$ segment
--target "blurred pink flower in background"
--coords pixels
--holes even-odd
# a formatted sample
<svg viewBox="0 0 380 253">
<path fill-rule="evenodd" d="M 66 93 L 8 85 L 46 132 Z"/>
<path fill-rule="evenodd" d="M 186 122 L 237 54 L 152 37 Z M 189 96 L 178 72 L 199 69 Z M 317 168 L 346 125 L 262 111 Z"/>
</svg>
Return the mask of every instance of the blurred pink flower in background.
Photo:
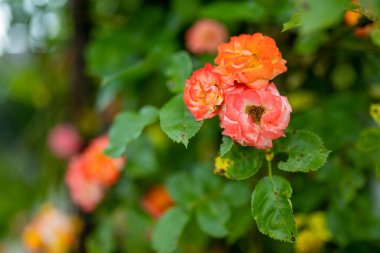
<svg viewBox="0 0 380 253">
<path fill-rule="evenodd" d="M 66 174 L 66 183 L 69 188 L 72 200 L 85 212 L 92 212 L 102 200 L 108 187 L 112 186 L 118 179 L 126 159 L 124 157 L 116 158 L 111 158 L 104 154 L 104 149 L 108 146 L 109 140 L 107 136 L 100 136 L 91 141 L 88 147 L 79 155 L 71 159 Z"/>
<path fill-rule="evenodd" d="M 87 213 L 93 211 L 96 207 L 102 200 L 104 196 L 104 187 L 93 181 L 88 180 L 84 174 L 83 169 L 83 161 L 78 158 L 73 158 L 70 162 L 66 176 L 66 183 L 70 190 L 71 197 L 76 204 L 80 207 L 80 209 Z"/>
<path fill-rule="evenodd" d="M 66 123 L 62 123 L 57 125 L 53 128 L 51 130 L 48 137 L 48 144 L 49 148 L 53 155 L 59 158 L 63 159 L 67 159 L 71 157 L 76 154 L 79 150 L 81 146 L 82 142 L 80 135 L 76 129 L 71 125 Z"/>
<path fill-rule="evenodd" d="M 228 34 L 227 28 L 222 24 L 216 21 L 209 19 L 203 19 L 198 21 L 191 27 L 187 31 L 185 35 L 186 45 L 187 49 L 192 53 L 196 54 L 207 53 L 215 53 L 219 44 L 226 41 Z"/>
</svg>

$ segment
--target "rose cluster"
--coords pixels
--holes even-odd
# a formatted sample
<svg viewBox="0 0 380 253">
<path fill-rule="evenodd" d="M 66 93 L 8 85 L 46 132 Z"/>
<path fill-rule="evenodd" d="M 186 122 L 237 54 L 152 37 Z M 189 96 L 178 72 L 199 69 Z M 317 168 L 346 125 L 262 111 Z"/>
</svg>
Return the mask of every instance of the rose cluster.
<svg viewBox="0 0 380 253">
<path fill-rule="evenodd" d="M 90 212 L 94 210 L 99 202 L 103 199 L 106 189 L 114 184 L 117 180 L 124 165 L 125 159 L 123 158 L 110 158 L 104 154 L 104 150 L 108 145 L 109 140 L 107 136 L 101 136 L 91 142 L 87 149 L 80 155 L 71 159 L 66 175 L 66 183 L 68 186 L 73 200 L 84 212 Z"/>
<path fill-rule="evenodd" d="M 278 75 L 286 71 L 285 61 L 282 56 L 273 39 L 260 33 L 256 33 L 252 35 L 244 34 L 234 37 L 227 43 L 223 43 L 218 46 L 218 52 L 215 62 L 217 66 L 207 64 L 202 68 L 194 71 L 191 77 L 187 80 L 183 98 L 189 110 L 198 121 L 213 117 L 218 114 L 220 121 L 220 126 L 224 129 L 222 134 L 228 136 L 239 144 L 263 149 L 272 147 L 272 140 L 285 136 L 283 131 L 288 125 L 292 109 L 286 97 L 280 95 L 274 83 L 270 81 Z"/>
</svg>

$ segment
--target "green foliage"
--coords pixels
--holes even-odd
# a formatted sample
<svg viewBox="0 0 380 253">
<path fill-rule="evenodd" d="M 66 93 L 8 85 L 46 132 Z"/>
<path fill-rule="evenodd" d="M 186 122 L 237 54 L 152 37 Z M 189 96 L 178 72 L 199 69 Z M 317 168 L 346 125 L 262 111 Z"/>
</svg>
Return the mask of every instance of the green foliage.
<svg viewBox="0 0 380 253">
<path fill-rule="evenodd" d="M 358 137 L 358 142 L 357 144 L 358 148 L 366 152 L 374 151 L 375 150 L 380 148 L 380 128 L 368 128 L 361 132 L 359 138 Z"/>
<path fill-rule="evenodd" d="M 266 177 L 260 180 L 256 186 L 252 196 L 251 208 L 252 214 L 257 223 L 258 229 L 263 233 L 274 239 L 292 243 L 296 241 L 297 232 L 291 206 L 290 198 L 292 194 L 292 189 L 289 183 L 284 178 L 277 176 L 273 176 L 271 177 Z"/>
<path fill-rule="evenodd" d="M 240 21 L 245 21 L 256 22 L 263 18 L 264 14 L 264 9 L 253 1 L 241 2 L 221 1 L 217 2 L 211 3 L 203 7 L 200 12 L 200 16 L 214 19 L 225 22 Z"/>
<path fill-rule="evenodd" d="M 226 227 L 226 223 L 230 216 L 230 209 L 227 203 L 223 200 L 212 200 L 214 201 L 209 201 L 202 204 L 197 207 L 196 212 L 196 217 L 198 224 L 203 231 L 208 234 L 214 237 L 223 237 L 227 235 L 228 231 Z"/>
<path fill-rule="evenodd" d="M 185 82 L 190 76 L 193 70 L 193 66 L 192 61 L 189 54 L 183 50 L 172 55 L 170 61 L 166 70 L 166 74 L 168 79 L 167 85 L 170 91 L 175 92 L 183 92 L 183 91 L 185 87 Z"/>
<path fill-rule="evenodd" d="M 111 220 L 106 220 L 100 224 L 97 229 L 93 232 L 92 233 L 86 243 L 86 249 L 91 253 L 109 253 L 114 251 L 116 245 L 115 244 L 113 236 L 113 231 L 114 227 Z"/>
<path fill-rule="evenodd" d="M 325 148 L 321 139 L 316 135 L 310 132 L 298 130 L 287 134 L 287 137 L 280 140 L 277 147 L 280 152 L 284 152 L 288 154 L 288 158 L 286 162 L 281 161 L 278 165 L 279 169 L 290 172 L 295 172 L 299 171 L 304 172 L 308 172 L 313 171 L 318 169 L 325 164 L 328 156 L 330 152 Z"/>
<path fill-rule="evenodd" d="M 177 246 L 179 238 L 186 224 L 189 220 L 189 217 L 187 213 L 179 207 L 174 207 L 167 211 L 160 219 L 157 223 L 153 235 L 153 248 L 159 253 L 169 253 L 174 252 Z"/>
<path fill-rule="evenodd" d="M 231 138 L 227 136 L 223 136 L 222 139 L 222 143 L 220 147 L 220 153 L 222 157 L 227 153 L 230 151 L 234 144 L 234 142 Z"/>
<path fill-rule="evenodd" d="M 194 118 L 192 114 L 188 111 L 184 103 L 182 98 L 182 94 L 179 94 L 174 97 L 161 108 L 160 113 L 160 124 L 163 131 L 175 142 L 182 143 L 187 147 L 190 138 L 192 138 L 199 130 L 203 122 L 197 122 Z"/>
<path fill-rule="evenodd" d="M 241 180 L 249 178 L 257 173 L 262 164 L 263 157 L 262 152 L 256 149 L 249 147 L 235 147 L 228 153 L 222 159 L 227 162 L 228 166 L 225 168 L 216 168 L 217 172 L 218 173 L 226 176 L 227 178 L 235 180 Z M 222 169 L 219 171 L 217 170 Z"/>
<path fill-rule="evenodd" d="M 117 157 L 123 155 L 125 151 L 128 144 L 133 140 L 137 138 L 141 135 L 143 129 L 148 125 L 153 123 L 157 120 L 158 116 L 158 111 L 155 107 L 151 106 L 146 106 L 141 108 L 138 114 L 133 112 L 125 112 L 118 115 L 109 133 L 110 143 L 105 152 L 112 157 Z"/>
<path fill-rule="evenodd" d="M 349 7 L 349 0 L 339 0 L 335 1 L 325 0 L 307 0 L 302 2 L 300 15 L 300 19 L 301 27 L 300 29 L 302 33 L 312 33 L 323 29 L 328 28 L 338 23 L 342 19 L 343 15 L 345 9 Z"/>
<path fill-rule="evenodd" d="M 298 12 L 293 14 L 290 20 L 285 23 L 284 23 L 283 27 L 282 32 L 284 32 L 291 29 L 298 27 L 301 25 L 300 18 L 301 14 Z"/>
</svg>

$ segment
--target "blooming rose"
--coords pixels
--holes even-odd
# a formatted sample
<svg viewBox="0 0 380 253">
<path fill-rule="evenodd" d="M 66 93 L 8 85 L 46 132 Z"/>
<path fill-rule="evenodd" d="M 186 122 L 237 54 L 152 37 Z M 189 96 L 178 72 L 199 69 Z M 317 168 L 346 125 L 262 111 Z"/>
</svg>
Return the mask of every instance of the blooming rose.
<svg viewBox="0 0 380 253">
<path fill-rule="evenodd" d="M 78 152 L 82 142 L 79 134 L 75 128 L 69 124 L 59 124 L 52 129 L 49 134 L 48 139 L 48 145 L 51 152 L 58 158 L 65 159 L 69 158 Z"/>
<path fill-rule="evenodd" d="M 158 218 L 169 208 L 173 205 L 173 201 L 167 191 L 165 187 L 161 186 L 158 186 L 151 188 L 148 192 L 143 198 L 141 204 L 144 210 L 148 213 L 153 217 L 157 219 Z"/>
<path fill-rule="evenodd" d="M 213 20 L 208 19 L 204 19 L 196 22 L 185 34 L 186 46 L 189 51 L 196 54 L 201 53 L 215 53 L 217 50 L 217 46 L 221 43 L 225 41 L 227 37 L 227 31 L 226 27 L 222 24 Z"/>
<path fill-rule="evenodd" d="M 272 147 L 272 140 L 285 136 L 283 131 L 288 125 L 290 118 L 291 108 L 286 97 L 281 96 L 273 82 L 266 87 L 255 90 L 243 86 L 238 93 L 235 92 L 226 94 L 224 103 L 219 115 L 221 121 L 220 126 L 224 129 L 222 134 L 230 137 L 235 141 L 242 145 L 251 146 L 262 149 Z"/>
<path fill-rule="evenodd" d="M 83 160 L 79 158 L 76 158 L 72 160 L 71 159 L 68 170 L 66 174 L 66 184 L 68 185 L 72 199 L 84 212 L 89 212 L 93 211 L 96 207 L 102 200 L 104 196 L 105 188 L 93 181 L 88 180 L 85 176 L 83 172 Z"/>
<path fill-rule="evenodd" d="M 124 158 L 110 158 L 104 154 L 104 150 L 108 145 L 109 141 L 107 136 L 101 136 L 91 142 L 89 146 L 82 155 L 83 163 L 83 171 L 85 176 L 90 180 L 98 182 L 101 186 L 110 186 L 115 183 L 119 176 L 121 170 L 124 164 Z"/>
<path fill-rule="evenodd" d="M 27 250 L 32 252 L 63 253 L 71 252 L 69 251 L 74 245 L 80 226 L 78 220 L 63 213 L 50 204 L 45 204 L 39 211 L 30 224 L 26 226 L 23 232 L 23 243 Z"/>
<path fill-rule="evenodd" d="M 211 118 L 218 113 L 218 106 L 222 104 L 223 100 L 223 93 L 220 87 L 221 83 L 219 75 L 213 72 L 213 70 L 215 67 L 210 64 L 206 64 L 205 67 L 195 71 L 193 73 L 189 80 L 186 80 L 186 86 L 184 91 L 184 95 L 183 99 L 189 110 L 194 116 L 197 121 L 203 120 L 207 118 Z"/>
<path fill-rule="evenodd" d="M 71 160 L 66 175 L 66 183 L 69 187 L 72 199 L 84 212 L 92 212 L 98 204 L 103 199 L 104 194 L 108 187 L 115 183 L 119 176 L 124 163 L 124 158 L 111 158 L 102 153 L 108 144 L 108 136 L 101 136 L 94 140 L 81 155 Z"/>
<path fill-rule="evenodd" d="M 223 85 L 222 87 L 224 91 L 229 91 L 237 84 L 245 84 L 251 88 L 258 89 L 266 86 L 273 78 L 287 70 L 285 65 L 286 61 L 282 57 L 281 53 L 277 47 L 274 40 L 270 37 L 264 36 L 260 33 L 256 33 L 252 35 L 244 34 L 232 37 L 230 42 L 222 44 L 218 46 L 218 54 L 214 62 L 219 65 L 213 70 L 222 76 Z"/>
</svg>

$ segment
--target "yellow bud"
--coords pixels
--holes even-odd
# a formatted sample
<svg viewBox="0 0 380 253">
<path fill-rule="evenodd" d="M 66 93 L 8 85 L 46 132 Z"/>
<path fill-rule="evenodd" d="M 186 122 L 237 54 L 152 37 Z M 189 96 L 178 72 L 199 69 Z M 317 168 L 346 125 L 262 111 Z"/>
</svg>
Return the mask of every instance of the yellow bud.
<svg viewBox="0 0 380 253">
<path fill-rule="evenodd" d="M 372 117 L 376 122 L 376 123 L 380 125 L 380 104 L 371 104 L 370 109 L 370 114 Z"/>
<path fill-rule="evenodd" d="M 219 156 L 215 158 L 215 166 L 214 173 L 224 176 L 228 178 L 230 177 L 226 173 L 228 169 L 233 165 L 233 161 L 231 159 L 227 158 L 223 158 L 220 156 Z"/>
</svg>

